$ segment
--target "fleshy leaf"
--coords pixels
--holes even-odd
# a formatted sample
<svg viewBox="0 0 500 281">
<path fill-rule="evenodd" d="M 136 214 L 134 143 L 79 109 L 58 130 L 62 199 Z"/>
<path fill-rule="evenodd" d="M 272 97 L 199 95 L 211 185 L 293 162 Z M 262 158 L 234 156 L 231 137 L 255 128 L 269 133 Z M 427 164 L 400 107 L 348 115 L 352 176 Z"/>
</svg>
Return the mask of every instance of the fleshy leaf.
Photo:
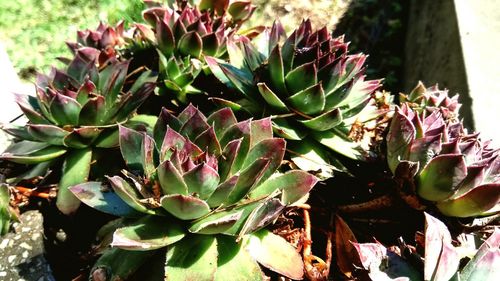
<svg viewBox="0 0 500 281">
<path fill-rule="evenodd" d="M 116 247 L 127 250 L 138 251 L 147 251 L 162 248 L 177 242 L 181 240 L 185 235 L 184 229 L 173 220 L 166 221 L 165 217 L 151 216 L 144 216 L 133 223 L 122 228 L 116 230 L 113 235 L 112 247 Z"/>
<path fill-rule="evenodd" d="M 69 189 L 70 186 L 82 183 L 88 180 L 92 157 L 92 151 L 89 147 L 84 149 L 74 150 L 67 155 L 63 164 L 61 180 L 59 181 L 57 199 L 56 205 L 61 212 L 67 215 L 74 213 L 80 205 L 80 202 L 74 194 Z"/>
<path fill-rule="evenodd" d="M 77 198 L 85 204 L 93 208 L 105 213 L 123 217 L 137 217 L 142 215 L 126 203 L 114 192 L 105 188 L 101 182 L 87 182 L 71 186 L 69 189 Z"/>
<path fill-rule="evenodd" d="M 462 155 L 444 154 L 446 155 L 440 155 L 432 159 L 422 170 L 418 177 L 418 182 L 419 182 L 417 191 L 418 195 L 427 200 L 432 201 L 440 201 L 451 197 L 458 187 L 461 182 L 465 179 L 467 171 L 466 164 Z"/>
<path fill-rule="evenodd" d="M 57 126 L 52 125 L 38 124 L 27 124 L 27 130 L 33 137 L 39 141 L 48 143 L 54 145 L 63 145 L 63 138 L 69 134 L 69 132 Z"/>
<path fill-rule="evenodd" d="M 491 209 L 500 203 L 500 183 L 492 183 L 490 184 L 480 185 L 459 197 L 449 200 L 436 203 L 438 208 L 445 215 L 457 217 L 466 217 L 477 216 Z"/>
<path fill-rule="evenodd" d="M 296 280 L 302 280 L 304 273 L 304 265 L 301 257 L 294 247 L 282 238 L 266 230 L 261 230 L 249 236 L 244 247 L 254 259 L 258 261 L 261 265 L 287 277 Z"/>
<path fill-rule="evenodd" d="M 259 92 L 266 102 L 272 107 L 277 110 L 281 112 L 287 112 L 288 110 L 287 106 L 265 83 L 258 83 L 257 85 Z"/>
<path fill-rule="evenodd" d="M 196 197 L 178 194 L 176 195 L 167 195 L 162 197 L 160 202 L 163 208 L 176 217 L 182 220 L 190 220 L 199 218 L 209 213 L 210 209 L 206 202 Z"/>
<path fill-rule="evenodd" d="M 192 31 L 183 35 L 180 39 L 178 45 L 179 50 L 183 55 L 188 56 L 188 55 L 196 58 L 200 57 L 201 53 L 202 53 L 203 43 L 201 38 L 199 34 L 194 31 Z"/>
<path fill-rule="evenodd" d="M 214 236 L 204 235 L 195 235 L 193 234 L 178 242 L 168 247 L 165 266 L 165 280 L 194 280 L 207 281 L 215 279 L 217 268 L 217 259 L 218 255 L 217 248 L 217 242 Z"/>
<path fill-rule="evenodd" d="M 298 120 L 307 127 L 317 131 L 326 131 L 331 129 L 341 124 L 342 120 L 342 115 L 339 109 L 337 108 L 336 108 L 311 119 L 305 120 Z"/>
<path fill-rule="evenodd" d="M 91 271 L 91 275 L 94 280 L 126 280 L 143 264 L 154 254 L 154 251 L 130 251 L 117 248 L 109 248 L 97 261 Z"/>
<path fill-rule="evenodd" d="M 496 228 L 491 235 L 481 246 L 473 258 L 467 264 L 460 273 L 460 279 L 466 281 L 494 281 L 500 275 L 500 268 L 497 266 L 500 261 L 500 229 Z"/>
<path fill-rule="evenodd" d="M 163 191 L 163 194 L 167 195 L 172 194 L 177 194 L 188 195 L 188 189 L 186 184 L 180 173 L 170 161 L 167 160 L 160 164 L 160 165 L 157 169 L 158 177 L 161 187 Z"/>
<path fill-rule="evenodd" d="M 0 159 L 2 159 L 21 164 L 35 164 L 43 162 L 52 160 L 66 153 L 67 149 L 61 146 L 50 146 L 49 144 L 36 142 L 26 141 L 20 141 L 22 142 L 15 143 L 11 145 L 0 155 Z"/>
<path fill-rule="evenodd" d="M 193 233 L 204 234 L 215 234 L 222 233 L 231 227 L 241 218 L 243 211 L 241 210 L 234 210 L 234 211 L 214 213 L 207 216 L 196 222 L 190 226 L 189 231 Z"/>
<path fill-rule="evenodd" d="M 295 108 L 301 112 L 307 114 L 313 115 L 322 112 L 325 107 L 325 95 L 321 83 L 318 83 L 293 95 L 287 99 L 290 104 Z"/>
<path fill-rule="evenodd" d="M 318 181 L 316 177 L 304 171 L 298 170 L 292 170 L 280 175 L 275 176 L 269 179 L 254 189 L 250 194 L 250 198 L 257 198 L 271 194 L 277 190 L 281 190 L 283 192 L 282 199 L 283 203 L 288 205 L 292 204 L 306 195 Z"/>
<path fill-rule="evenodd" d="M 288 73 L 285 78 L 287 89 L 292 93 L 296 93 L 300 91 L 310 87 L 314 85 L 318 82 L 317 79 L 317 70 L 316 66 L 314 62 L 310 62 L 297 67 L 289 72 Z"/>
<path fill-rule="evenodd" d="M 235 242 L 234 238 L 222 235 L 217 236 L 217 246 L 219 254 L 217 264 L 217 272 L 215 281 L 251 280 L 259 281 L 264 280 L 263 274 L 258 264 L 242 246 L 242 245 Z"/>
</svg>

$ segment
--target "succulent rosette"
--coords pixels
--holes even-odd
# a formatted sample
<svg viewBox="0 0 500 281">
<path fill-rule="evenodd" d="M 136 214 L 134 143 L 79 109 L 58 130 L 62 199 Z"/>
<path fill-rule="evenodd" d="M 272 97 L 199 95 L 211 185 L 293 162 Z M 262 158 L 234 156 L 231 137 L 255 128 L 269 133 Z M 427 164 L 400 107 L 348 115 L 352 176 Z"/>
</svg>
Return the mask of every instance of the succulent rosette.
<svg viewBox="0 0 500 281">
<path fill-rule="evenodd" d="M 248 111 L 252 116 L 272 116 L 273 125 L 276 133 L 290 140 L 314 139 L 328 148 L 353 159 L 367 159 L 369 152 L 349 135 L 370 120 L 374 120 L 388 112 L 386 108 L 378 108 L 374 97 L 376 89 L 380 87 L 380 80 L 365 80 L 364 70 L 365 54 L 348 54 L 348 45 L 342 37 L 332 38 L 326 27 L 313 32 L 310 21 L 306 20 L 287 39 L 281 24 L 277 23 L 252 42 L 244 37 L 228 42 L 229 63 L 213 58 L 206 59 L 212 71 L 217 78 L 236 93 L 214 98 L 217 102 L 234 108 Z"/>
<path fill-rule="evenodd" d="M 88 178 L 93 148 L 109 148 L 118 146 L 117 124 L 127 121 L 135 111 L 154 90 L 157 77 L 150 71 L 144 71 L 134 80 L 127 79 L 129 61 L 115 61 L 100 67 L 97 62 L 100 52 L 96 49 L 85 47 L 77 50 L 74 58 L 69 63 L 65 71 L 54 69 L 50 76 L 39 75 L 36 84 L 36 96 L 17 95 L 17 103 L 29 121 L 25 126 L 2 128 L 8 133 L 16 137 L 19 141 L 14 143 L 1 154 L 0 158 L 21 164 L 37 164 L 32 173 L 43 173 L 55 160 L 64 158 L 63 171 L 59 187 L 57 206 L 65 213 L 72 213 L 78 206 L 79 201 L 67 190 L 68 186 L 84 181 Z"/>
<path fill-rule="evenodd" d="M 217 6 L 210 5 L 205 1 L 202 6 L 192 6 L 186 3 L 169 6 L 153 5 L 142 13 L 148 25 L 136 24 L 136 28 L 142 33 L 142 37 L 156 48 L 159 58 L 160 79 L 165 87 L 161 87 L 162 92 L 172 92 L 176 94 L 176 98 L 183 103 L 187 102 L 187 93 L 200 93 L 200 90 L 192 85 L 202 70 L 205 55 L 217 57 L 226 56 L 226 40 L 235 34 L 237 27 L 227 15 L 226 9 L 231 8 L 236 17 L 240 17 L 238 13 L 245 13 L 251 6 L 249 2 L 242 2 L 241 12 L 238 4 Z M 241 15 L 240 22 L 247 16 Z M 201 7 L 205 11 L 200 11 Z"/>
<path fill-rule="evenodd" d="M 424 110 L 431 114 L 435 109 L 440 110 L 443 116 L 447 120 L 457 121 L 458 116 L 461 105 L 458 100 L 459 96 L 458 94 L 452 97 L 449 97 L 448 90 L 440 90 L 437 85 L 428 88 L 420 81 L 415 88 L 407 95 L 400 92 L 399 99 L 401 104 L 405 103 L 414 110 L 421 112 Z"/>
<path fill-rule="evenodd" d="M 124 26 L 124 22 L 120 21 L 115 27 L 107 25 L 107 24 L 100 22 L 96 30 L 85 29 L 85 30 L 77 31 L 77 42 L 68 42 L 67 44 L 71 51 L 76 54 L 80 48 L 89 47 L 100 51 L 98 58 L 99 65 L 103 65 L 109 61 L 115 61 L 119 56 L 118 48 L 125 46 Z"/>
<path fill-rule="evenodd" d="M 404 103 L 401 108 L 397 109 L 392 120 L 387 138 L 387 158 L 389 167 L 396 177 L 400 176 L 409 177 L 416 186 L 416 192 L 421 198 L 434 203 L 444 215 L 457 217 L 470 217 L 491 214 L 499 211 L 500 199 L 500 163 L 499 150 L 491 147 L 489 142 L 482 141 L 477 134 L 468 134 L 460 122 L 447 122 L 440 110 L 417 112 Z"/>
<path fill-rule="evenodd" d="M 286 207 L 303 201 L 317 181 L 316 177 L 302 170 L 291 170 L 281 173 L 277 171 L 283 159 L 286 144 L 284 139 L 273 137 L 270 119 L 237 121 L 232 111 L 227 107 L 205 117 L 195 106 L 190 105 L 176 117 L 163 108 L 154 129 L 152 138 L 147 133 L 120 126 L 120 146 L 122 154 L 131 171 L 123 171 L 124 177 L 118 176 L 109 177 L 109 189 L 99 182 L 89 182 L 71 187 L 72 192 L 85 203 L 101 211 L 120 216 L 140 218 L 114 232 L 111 252 L 119 254 L 115 249 L 145 251 L 167 247 L 165 268 L 166 280 L 237 280 L 242 279 L 263 280 L 263 274 L 259 268 L 258 263 L 292 279 L 301 279 L 303 272 L 302 260 L 294 248 L 282 238 L 262 229 L 276 219 Z M 120 268 L 108 263 L 110 251 L 97 264 L 94 270 L 104 271 L 114 276 L 119 275 Z M 195 250 L 196 262 L 185 257 Z"/>
</svg>

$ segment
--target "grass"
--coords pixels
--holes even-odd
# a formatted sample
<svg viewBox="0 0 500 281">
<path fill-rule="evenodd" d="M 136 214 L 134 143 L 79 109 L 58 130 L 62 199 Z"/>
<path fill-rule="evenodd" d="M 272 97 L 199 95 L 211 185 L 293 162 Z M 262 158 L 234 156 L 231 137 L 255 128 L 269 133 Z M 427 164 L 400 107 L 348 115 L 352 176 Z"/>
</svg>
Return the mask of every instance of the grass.
<svg viewBox="0 0 500 281">
<path fill-rule="evenodd" d="M 87 28 L 95 29 L 100 21 L 114 23 L 123 18 L 128 21 L 139 20 L 143 5 L 142 0 L 17 0 L 13 1 L 0 1 L 0 41 L 5 47 L 10 58 L 21 78 L 29 79 L 35 71 L 46 72 L 50 70 L 50 66 L 55 64 L 58 57 L 70 54 L 64 42 L 76 40 L 76 31 Z"/>
</svg>

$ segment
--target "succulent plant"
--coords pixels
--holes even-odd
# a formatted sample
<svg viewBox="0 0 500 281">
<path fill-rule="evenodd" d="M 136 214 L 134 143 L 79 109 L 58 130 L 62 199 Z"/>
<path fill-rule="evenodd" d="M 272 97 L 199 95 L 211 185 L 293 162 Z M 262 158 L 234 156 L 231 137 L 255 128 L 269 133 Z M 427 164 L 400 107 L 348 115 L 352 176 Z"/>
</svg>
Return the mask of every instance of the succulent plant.
<svg viewBox="0 0 500 281">
<path fill-rule="evenodd" d="M 164 81 L 160 86 L 160 93 L 167 92 L 172 92 L 176 94 L 176 98 L 183 103 L 187 102 L 187 93 L 200 93 L 200 90 L 192 85 L 202 70 L 205 55 L 220 57 L 226 56 L 226 40 L 233 36 L 238 27 L 232 20 L 243 21 L 248 15 L 248 9 L 252 10 L 250 3 L 246 1 L 241 1 L 228 5 L 227 1 L 220 1 L 216 3 L 209 1 L 201 1 L 200 7 L 182 3 L 170 6 L 150 5 L 151 7 L 143 12 L 143 17 L 149 25 L 139 24 L 134 25 L 142 35 L 143 40 L 155 47 L 157 54 L 151 54 L 159 57 L 160 81 Z M 228 17 L 226 12 L 235 14 L 232 18 Z M 202 7 L 204 11 L 200 11 Z"/>
<path fill-rule="evenodd" d="M 285 152 L 285 139 L 272 137 L 271 119 L 237 121 L 232 111 L 228 108 L 221 109 L 207 117 L 190 104 L 186 109 L 176 116 L 163 109 L 155 125 L 152 137 L 145 133 L 120 126 L 120 149 L 131 171 L 123 171 L 124 177 L 116 176 L 108 177 L 111 189 L 99 182 L 89 182 L 72 187 L 71 191 L 85 203 L 101 211 L 120 216 L 141 218 L 114 232 L 112 246 L 127 250 L 144 251 L 167 247 L 165 271 L 167 280 L 214 280 L 235 280 L 243 279 L 262 280 L 263 275 L 256 262 L 292 279 L 302 279 L 302 261 L 296 250 L 282 238 L 262 228 L 271 223 L 285 208 L 304 199 L 317 181 L 317 177 L 300 170 L 291 170 L 281 173 L 277 171 Z M 106 262 L 98 263 L 97 268 L 107 268 L 116 275 L 119 269 Z M 185 256 L 195 249 L 197 259 L 195 263 Z"/>
<path fill-rule="evenodd" d="M 10 195 L 9 188 L 7 184 L 3 182 L 1 182 L 0 185 L 0 236 L 4 235 L 9 231 L 10 227 L 11 220 L 15 217 L 10 207 Z M 3 175 L 1 179 L 3 181 Z"/>
<path fill-rule="evenodd" d="M 77 32 L 77 42 L 68 42 L 67 44 L 71 51 L 76 54 L 80 48 L 89 47 L 100 51 L 98 58 L 99 65 L 104 65 L 108 62 L 115 62 L 119 56 L 118 49 L 119 48 L 125 45 L 124 28 L 124 22 L 120 21 L 115 27 L 110 26 L 101 22 L 99 24 L 96 30 L 92 30 L 88 29 Z"/>
<path fill-rule="evenodd" d="M 14 143 L 2 154 L 0 158 L 22 164 L 38 164 L 34 169 L 48 168 L 49 161 L 53 162 L 57 159 L 64 157 L 63 172 L 59 185 L 57 204 L 63 213 L 72 213 L 78 207 L 79 201 L 67 190 L 68 186 L 87 180 L 94 147 L 107 148 L 118 146 L 117 123 L 126 122 L 147 97 L 151 94 L 155 87 L 156 76 L 150 71 L 143 71 L 135 81 L 127 78 L 129 61 L 115 61 L 101 67 L 97 63 L 100 52 L 96 49 L 86 47 L 77 50 L 74 58 L 68 65 L 65 71 L 54 69 L 50 76 L 39 75 L 36 84 L 36 97 L 28 95 L 17 95 L 17 103 L 29 121 L 25 126 L 4 128 L 6 132 L 21 140 Z"/>
<path fill-rule="evenodd" d="M 437 109 L 440 110 L 443 116 L 447 120 L 457 121 L 458 116 L 461 105 L 458 101 L 459 96 L 458 94 L 450 98 L 448 94 L 448 90 L 440 90 L 437 85 L 428 88 L 420 81 L 415 88 L 407 95 L 401 92 L 399 96 L 399 101 L 401 104 L 405 103 L 414 110 L 421 112 L 425 110 L 429 113 Z"/>
<path fill-rule="evenodd" d="M 427 110 L 420 113 L 410 108 L 407 104 L 403 104 L 401 108 L 397 109 L 391 123 L 387 138 L 387 158 L 390 169 L 396 177 L 402 176 L 410 179 L 416 186 L 416 192 L 421 198 L 435 203 L 437 208 L 445 215 L 459 217 L 467 217 L 483 215 L 498 211 L 500 206 L 500 163 L 499 150 L 490 147 L 490 142 L 481 140 L 477 134 L 468 134 L 460 122 L 446 122 L 440 110 L 435 110 L 429 114 Z"/>
<path fill-rule="evenodd" d="M 348 46 L 343 37 L 332 38 L 326 27 L 313 32 L 310 21 L 306 20 L 282 43 L 285 35 L 281 24 L 275 23 L 271 29 L 262 34 L 263 38 L 254 39 L 255 44 L 243 37 L 237 42 L 232 41 L 228 43 L 229 63 L 211 58 L 206 59 L 214 75 L 236 93 L 213 99 L 223 104 L 246 110 L 253 116 L 272 116 L 274 129 L 279 135 L 291 140 L 301 140 L 310 137 L 332 150 L 354 159 L 366 159 L 368 152 L 349 136 L 354 127 L 361 126 L 369 120 L 374 120 L 388 111 L 377 107 L 374 98 L 375 90 L 380 87 L 380 80 L 365 80 L 364 69 L 365 55 L 359 54 L 349 55 Z"/>
</svg>

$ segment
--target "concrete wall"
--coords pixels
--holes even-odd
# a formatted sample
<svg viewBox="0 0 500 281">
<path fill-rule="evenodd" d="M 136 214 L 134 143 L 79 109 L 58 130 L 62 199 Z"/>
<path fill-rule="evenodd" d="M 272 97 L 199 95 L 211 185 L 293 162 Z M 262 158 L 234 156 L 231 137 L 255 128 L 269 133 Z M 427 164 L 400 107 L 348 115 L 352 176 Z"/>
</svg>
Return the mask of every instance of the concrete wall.
<svg viewBox="0 0 500 281">
<path fill-rule="evenodd" d="M 479 1 L 465 0 L 412 0 L 411 3 L 406 42 L 405 75 L 405 91 L 410 90 L 418 80 L 422 80 L 427 86 L 437 83 L 442 87 L 448 88 L 451 93 L 460 93 L 461 101 L 463 105 L 461 112 L 467 127 L 481 132 L 484 139 L 492 138 L 496 144 L 500 146 L 500 131 L 497 127 L 500 119 L 500 0 L 483 0 Z"/>
</svg>

